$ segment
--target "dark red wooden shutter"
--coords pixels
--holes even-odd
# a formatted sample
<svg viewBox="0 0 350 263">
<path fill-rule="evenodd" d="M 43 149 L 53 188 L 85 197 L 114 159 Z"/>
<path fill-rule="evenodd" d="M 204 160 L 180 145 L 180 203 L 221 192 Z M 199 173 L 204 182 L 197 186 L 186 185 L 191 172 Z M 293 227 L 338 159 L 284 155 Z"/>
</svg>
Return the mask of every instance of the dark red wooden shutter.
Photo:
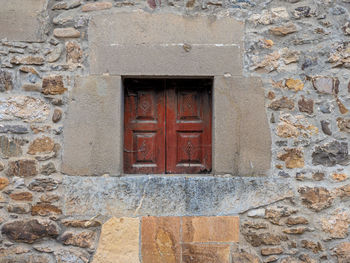
<svg viewBox="0 0 350 263">
<path fill-rule="evenodd" d="M 124 79 L 125 90 L 124 121 L 124 171 L 127 173 L 142 173 L 146 174 L 153 173 L 164 173 L 165 169 L 165 105 L 164 80 L 144 79 Z"/>
<path fill-rule="evenodd" d="M 166 131 L 166 169 L 167 173 L 179 173 L 183 174 L 190 173 L 207 173 L 211 171 L 212 163 L 212 147 L 211 143 L 212 133 L 211 86 L 211 82 L 207 80 L 185 79 L 167 80 L 166 99 Z"/>
<path fill-rule="evenodd" d="M 124 172 L 149 174 L 166 173 L 188 174 L 201 173 L 210 173 L 212 166 L 212 126 L 211 81 L 200 79 L 174 79 L 170 80 L 160 79 L 124 79 L 125 93 L 124 120 Z"/>
</svg>

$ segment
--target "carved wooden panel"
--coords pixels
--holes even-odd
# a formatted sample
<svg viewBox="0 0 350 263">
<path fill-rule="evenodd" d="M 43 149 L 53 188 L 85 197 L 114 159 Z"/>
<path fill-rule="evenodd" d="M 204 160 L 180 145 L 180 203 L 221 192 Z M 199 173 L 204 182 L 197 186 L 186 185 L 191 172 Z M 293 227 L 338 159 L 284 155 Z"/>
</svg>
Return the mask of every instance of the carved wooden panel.
<svg viewBox="0 0 350 263">
<path fill-rule="evenodd" d="M 131 79 L 124 79 L 125 90 L 124 109 L 124 173 L 142 173 L 146 174 L 153 173 L 164 173 L 165 169 L 165 97 L 163 84 L 163 80 Z"/>
<path fill-rule="evenodd" d="M 211 80 L 193 79 L 127 79 L 123 81 L 125 86 L 124 139 L 124 172 L 129 173 L 179 173 L 183 174 L 194 173 L 207 173 L 211 171 L 212 159 L 211 153 L 212 129 Z"/>
<path fill-rule="evenodd" d="M 166 167 L 167 173 L 179 173 L 183 174 L 204 173 L 210 172 L 212 167 L 212 147 L 211 143 L 212 139 L 212 125 L 211 82 L 207 80 L 185 79 L 167 80 L 167 87 L 166 91 L 167 97 L 166 103 L 167 107 L 166 116 L 167 123 L 166 127 L 167 131 L 166 136 L 167 152 Z"/>
</svg>

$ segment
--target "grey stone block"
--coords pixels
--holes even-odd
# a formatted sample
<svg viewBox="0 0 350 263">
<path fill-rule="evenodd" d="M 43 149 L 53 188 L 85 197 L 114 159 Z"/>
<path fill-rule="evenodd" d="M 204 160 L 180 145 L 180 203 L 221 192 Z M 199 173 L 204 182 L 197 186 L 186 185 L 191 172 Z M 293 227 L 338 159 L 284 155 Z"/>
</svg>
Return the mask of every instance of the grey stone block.
<svg viewBox="0 0 350 263">
<path fill-rule="evenodd" d="M 122 217 L 127 216 L 173 216 L 200 215 L 204 216 L 233 215 L 281 200 L 292 197 L 295 191 L 292 186 L 293 180 L 264 178 L 223 178 L 208 176 L 189 177 L 181 176 L 141 176 L 115 177 L 77 177 L 67 176 L 63 178 L 64 190 L 64 206 L 66 215 L 77 215 L 93 216 L 97 215 Z"/>
<path fill-rule="evenodd" d="M 229 173 L 239 175 L 264 175 L 270 167 L 271 159 L 271 139 L 270 130 L 265 109 L 265 99 L 261 81 L 257 78 L 233 77 L 223 77 L 219 76 L 214 78 L 214 144 L 214 170 L 216 174 L 225 173 Z"/>
<path fill-rule="evenodd" d="M 113 12 L 93 17 L 90 23 L 88 32 L 90 49 L 90 74 L 100 74 L 107 73 L 118 75 L 172 75 L 195 76 L 222 75 L 226 73 L 237 75 L 242 75 L 243 24 L 230 17 L 224 17 L 220 18 L 203 16 L 186 16 L 171 14 L 150 14 L 143 12 L 135 12 L 129 13 Z"/>
<path fill-rule="evenodd" d="M 121 167 L 122 142 L 121 131 L 121 100 L 121 78 L 114 76 L 90 76 L 76 78 L 76 83 L 70 95 L 70 100 L 65 122 L 63 163 L 62 166 L 62 172 L 71 175 L 99 175 L 107 173 L 119 174 Z"/>
<path fill-rule="evenodd" d="M 0 39 L 7 38 L 8 41 L 21 41 L 40 42 L 43 40 L 43 36 L 42 27 L 43 23 L 39 21 L 39 16 L 41 12 L 45 9 L 46 5 L 46 0 L 4 0 L 0 0 Z"/>
</svg>

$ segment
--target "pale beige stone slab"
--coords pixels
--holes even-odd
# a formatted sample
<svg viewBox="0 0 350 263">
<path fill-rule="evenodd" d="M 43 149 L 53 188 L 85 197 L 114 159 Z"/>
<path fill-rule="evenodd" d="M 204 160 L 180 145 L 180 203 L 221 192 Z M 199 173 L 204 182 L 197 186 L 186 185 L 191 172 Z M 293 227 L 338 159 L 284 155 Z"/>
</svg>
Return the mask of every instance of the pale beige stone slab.
<svg viewBox="0 0 350 263">
<path fill-rule="evenodd" d="M 206 217 L 198 216 L 200 217 L 182 217 L 182 241 L 186 243 L 191 242 L 239 242 L 239 216 L 228 216 Z"/>
<path fill-rule="evenodd" d="M 214 119 L 214 161 L 213 159 L 215 173 L 228 173 L 240 175 L 263 175 L 269 170 L 271 161 L 271 136 L 265 106 L 265 99 L 262 82 L 259 78 L 231 77 L 225 77 L 219 76 L 214 79 L 214 101 L 213 105 Z"/>
<path fill-rule="evenodd" d="M 39 42 L 43 40 L 42 27 L 43 23 L 39 22 L 39 16 L 41 12 L 45 9 L 46 0 L 0 0 L 0 39 L 6 38 L 10 41 L 26 41 Z"/>
<path fill-rule="evenodd" d="M 122 146 L 122 114 L 122 103 L 121 78 L 116 76 L 88 76 L 86 77 L 77 77 L 75 81 L 75 85 L 70 95 L 68 110 L 66 115 L 64 137 L 64 149 L 62 169 L 63 173 L 71 175 L 101 175 L 106 173 L 113 174 L 119 174 L 122 167 L 121 162 Z"/>
<path fill-rule="evenodd" d="M 140 222 L 138 218 L 117 218 L 113 217 L 106 222 L 102 227 L 102 230 L 98 245 L 98 247 L 93 259 L 92 263 L 139 263 L 139 228 Z"/>
</svg>

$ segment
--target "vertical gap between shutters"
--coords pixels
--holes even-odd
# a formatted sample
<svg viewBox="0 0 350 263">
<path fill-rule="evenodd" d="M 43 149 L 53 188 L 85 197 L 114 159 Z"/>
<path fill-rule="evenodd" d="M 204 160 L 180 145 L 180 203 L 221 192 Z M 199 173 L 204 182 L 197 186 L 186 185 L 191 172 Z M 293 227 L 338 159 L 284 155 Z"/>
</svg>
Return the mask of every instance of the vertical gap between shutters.
<svg viewBox="0 0 350 263">
<path fill-rule="evenodd" d="M 164 173 L 166 174 L 168 173 L 167 164 L 167 100 L 168 102 L 167 94 L 168 96 L 166 88 L 167 84 L 167 79 L 165 79 L 164 78 L 163 83 L 164 101 L 165 99 L 164 104 L 164 138 L 165 138 L 164 142 L 165 152 L 164 150 L 165 156 L 165 161 L 164 159 L 165 165 L 165 169 Z"/>
</svg>

